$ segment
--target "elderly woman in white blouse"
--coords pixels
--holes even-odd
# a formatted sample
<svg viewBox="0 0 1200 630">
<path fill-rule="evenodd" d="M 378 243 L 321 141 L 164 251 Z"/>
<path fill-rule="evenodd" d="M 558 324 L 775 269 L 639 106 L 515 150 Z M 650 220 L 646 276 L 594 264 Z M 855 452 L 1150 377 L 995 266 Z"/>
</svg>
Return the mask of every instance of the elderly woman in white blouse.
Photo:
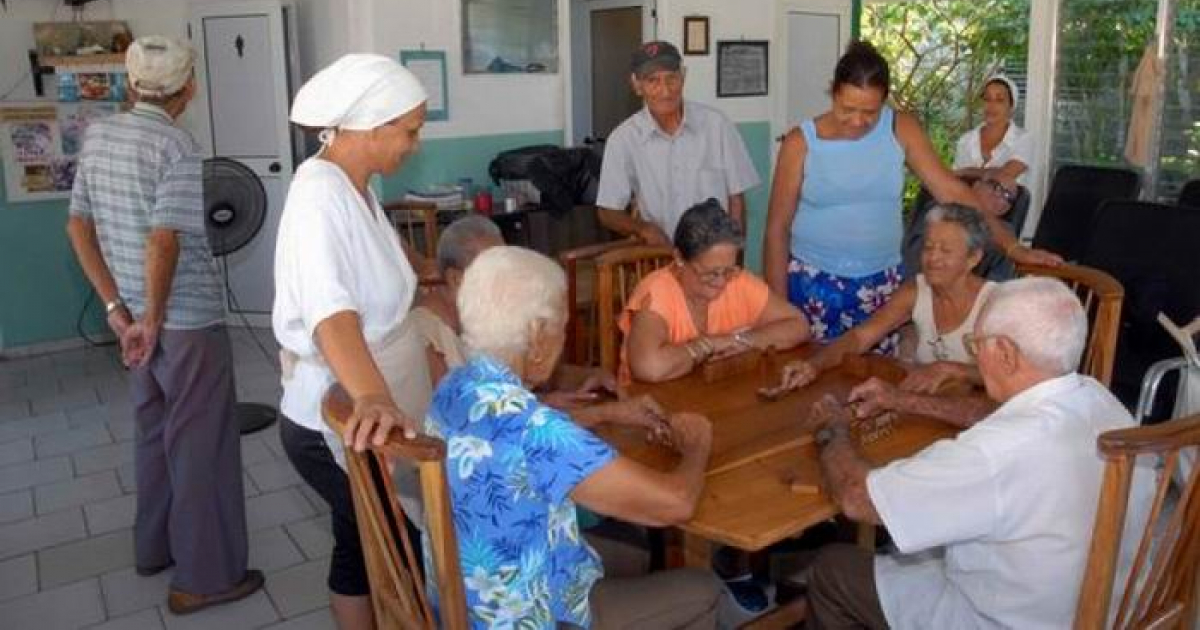
<svg viewBox="0 0 1200 630">
<path fill-rule="evenodd" d="M 381 362 L 404 337 L 401 325 L 413 302 L 417 279 L 401 243 L 368 184 L 371 176 L 392 174 L 417 148 L 425 117 L 427 94 L 412 73 L 390 58 L 377 55 L 346 55 L 312 77 L 298 92 L 290 115 L 293 123 L 320 131 L 321 150 L 298 168 L 290 186 L 278 233 L 275 260 L 276 294 L 272 317 L 273 329 L 281 347 L 283 396 L 280 435 L 286 454 L 303 479 L 330 505 L 334 542 L 328 579 L 333 614 L 340 629 L 374 628 L 367 578 L 348 480 L 342 467 L 343 443 L 361 452 L 371 442 L 379 446 L 394 426 L 414 435 L 418 424 L 399 408 L 391 392 L 399 389 L 391 381 L 411 374 L 411 370 Z M 320 402 L 329 385 L 338 381 L 353 399 L 353 412 L 344 436 L 334 435 L 323 421 Z"/>
<path fill-rule="evenodd" d="M 1012 118 L 1020 97 L 1019 89 L 1013 80 L 1003 75 L 994 75 L 985 82 L 981 97 L 983 104 L 983 123 L 964 134 L 957 142 L 953 168 L 960 175 L 982 178 L 991 175 L 1003 175 L 1027 186 L 1026 175 L 1032 162 L 1032 140 L 1027 132 L 1013 122 Z"/>
<path fill-rule="evenodd" d="M 863 417 L 886 411 L 917 413 L 967 427 L 988 414 L 995 406 L 982 396 L 946 397 L 934 395 L 947 383 L 954 381 L 982 384 L 973 356 L 963 338 L 972 329 L 980 308 L 994 285 L 972 272 L 982 259 L 989 237 L 987 227 L 978 210 L 950 203 L 933 207 L 926 215 L 926 231 L 921 254 L 921 274 L 905 282 L 889 301 L 868 319 L 806 359 L 791 362 L 784 368 L 781 389 L 793 389 L 812 383 L 823 371 L 839 366 L 845 356 L 867 352 L 889 334 L 912 321 L 918 338 L 913 358 L 915 365 L 898 387 L 876 379 L 867 380 L 850 392 L 855 412 Z"/>
</svg>

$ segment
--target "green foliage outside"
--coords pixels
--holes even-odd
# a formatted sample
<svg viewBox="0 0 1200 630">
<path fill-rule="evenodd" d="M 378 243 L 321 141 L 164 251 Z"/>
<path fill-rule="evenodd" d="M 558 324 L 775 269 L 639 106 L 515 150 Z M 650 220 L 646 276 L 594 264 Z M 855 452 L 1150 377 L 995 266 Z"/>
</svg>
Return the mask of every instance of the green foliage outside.
<svg viewBox="0 0 1200 630">
<path fill-rule="evenodd" d="M 1001 69 L 1024 87 L 1029 25 L 1029 0 L 913 0 L 863 5 L 862 37 L 873 42 L 892 65 L 895 105 L 919 115 L 938 153 L 949 164 L 957 137 L 979 123 L 979 95 L 984 79 Z M 1156 0 L 1063 0 L 1060 10 L 1059 65 L 1057 72 L 1054 150 L 1054 163 L 1125 165 L 1123 153 L 1132 100 L 1127 91 L 1145 46 L 1154 39 Z M 1172 41 L 1168 55 L 1159 192 L 1169 197 L 1187 179 L 1200 174 L 1200 125 L 1195 121 L 1200 95 L 1200 0 L 1177 0 Z"/>
</svg>

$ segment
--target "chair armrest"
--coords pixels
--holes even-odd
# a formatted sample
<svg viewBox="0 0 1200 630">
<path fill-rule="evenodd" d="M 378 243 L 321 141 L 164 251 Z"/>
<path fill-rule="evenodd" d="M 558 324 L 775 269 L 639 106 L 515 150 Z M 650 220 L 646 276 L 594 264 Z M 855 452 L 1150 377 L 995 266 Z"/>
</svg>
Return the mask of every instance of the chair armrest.
<svg viewBox="0 0 1200 630">
<path fill-rule="evenodd" d="M 1200 445 L 1200 413 L 1159 424 L 1114 430 L 1103 433 L 1098 439 L 1099 450 L 1107 457 L 1137 455 L 1148 453 L 1159 453 L 1184 447 Z"/>
<path fill-rule="evenodd" d="M 566 265 L 579 260 L 593 258 L 612 250 L 621 248 L 634 246 L 641 243 L 640 239 L 636 237 L 629 237 L 629 238 L 601 243 L 593 244 L 571 249 L 561 252 L 558 256 L 560 263 Z"/>
</svg>

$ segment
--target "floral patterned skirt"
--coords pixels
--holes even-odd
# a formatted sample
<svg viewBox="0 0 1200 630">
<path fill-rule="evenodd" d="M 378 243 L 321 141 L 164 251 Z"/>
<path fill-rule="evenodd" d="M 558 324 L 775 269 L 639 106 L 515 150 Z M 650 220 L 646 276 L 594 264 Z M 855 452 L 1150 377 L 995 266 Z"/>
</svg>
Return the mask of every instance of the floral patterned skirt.
<svg viewBox="0 0 1200 630">
<path fill-rule="evenodd" d="M 861 277 L 845 277 L 828 273 L 799 259 L 791 258 L 788 267 L 788 300 L 806 314 L 814 341 L 830 341 L 839 337 L 851 328 L 863 322 L 888 301 L 904 280 L 903 265 L 898 265 L 870 275 Z M 882 354 L 895 355 L 899 345 L 899 335 L 893 332 L 875 347 L 874 351 Z"/>
</svg>

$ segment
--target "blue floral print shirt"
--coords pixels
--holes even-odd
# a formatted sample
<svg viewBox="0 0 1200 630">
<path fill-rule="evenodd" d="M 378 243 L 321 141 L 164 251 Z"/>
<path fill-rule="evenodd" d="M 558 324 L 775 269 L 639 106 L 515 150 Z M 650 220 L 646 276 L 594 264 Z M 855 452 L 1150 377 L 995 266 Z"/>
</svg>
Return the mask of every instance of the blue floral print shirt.
<svg viewBox="0 0 1200 630">
<path fill-rule="evenodd" d="M 485 355 L 478 355 L 445 377 L 436 390 L 425 423 L 426 431 L 447 441 L 446 467 L 471 627 L 521 630 L 554 629 L 559 621 L 585 627 L 590 627 L 589 592 L 603 572 L 598 557 L 581 537 L 570 492 L 579 483 L 617 456 L 609 445 L 559 411 L 540 403 L 507 366 Z"/>
</svg>

